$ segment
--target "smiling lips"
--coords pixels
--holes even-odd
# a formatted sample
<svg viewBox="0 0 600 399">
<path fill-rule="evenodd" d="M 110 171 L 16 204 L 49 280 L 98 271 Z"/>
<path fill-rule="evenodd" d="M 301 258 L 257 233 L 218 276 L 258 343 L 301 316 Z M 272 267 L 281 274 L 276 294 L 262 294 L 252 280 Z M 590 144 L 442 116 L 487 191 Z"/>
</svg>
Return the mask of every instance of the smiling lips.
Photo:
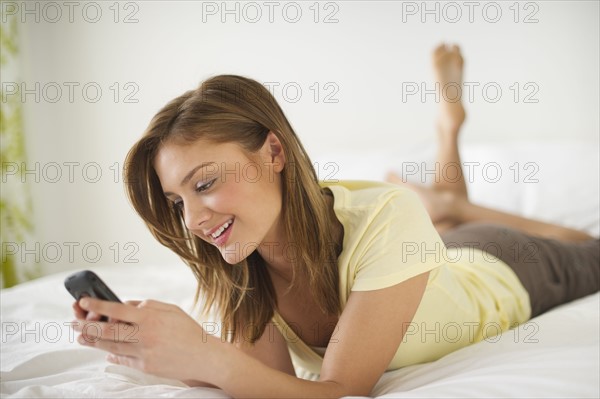
<svg viewBox="0 0 600 399">
<path fill-rule="evenodd" d="M 223 232 L 233 223 L 233 219 L 230 219 L 224 223 L 212 233 L 207 235 L 209 235 L 209 236 L 216 240 L 216 239 L 220 237 Z"/>
</svg>

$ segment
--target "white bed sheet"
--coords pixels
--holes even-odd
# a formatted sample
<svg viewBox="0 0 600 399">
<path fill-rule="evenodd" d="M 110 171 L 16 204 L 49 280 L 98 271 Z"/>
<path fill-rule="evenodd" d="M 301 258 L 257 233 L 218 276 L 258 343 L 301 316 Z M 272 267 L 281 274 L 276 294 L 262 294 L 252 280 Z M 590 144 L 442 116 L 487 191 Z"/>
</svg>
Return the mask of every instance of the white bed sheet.
<svg viewBox="0 0 600 399">
<path fill-rule="evenodd" d="M 408 367 L 384 374 L 372 392 L 375 397 L 573 397 L 600 398 L 599 335 L 600 294 L 595 294 L 557 308 L 499 337 L 461 349 L 435 362 Z M 29 282 L 0 292 L 2 333 L 0 375 L 0 397 L 198 397 L 209 398 L 228 397 L 221 390 L 206 388 L 190 388 L 179 382 L 157 378 L 125 367 L 113 365 L 105 361 L 103 352 L 79 346 L 66 323 L 72 319 L 71 299 L 61 283 L 68 273 L 60 273 Z M 600 234 L 599 148 L 589 143 L 565 141 L 544 143 L 496 143 L 492 145 L 467 145 L 462 148 L 463 162 L 498 163 L 506 177 L 512 172 L 511 166 L 518 161 L 522 172 L 526 162 L 537 164 L 536 183 L 505 178 L 493 183 L 475 175 L 469 186 L 470 197 L 474 202 L 585 230 L 596 237 Z M 183 265 L 131 265 L 121 267 L 93 267 L 123 300 L 151 298 L 174 303 L 191 312 L 195 288 L 193 274 Z M 427 161 L 430 170 L 434 151 L 411 151 L 400 154 L 386 152 L 317 154 L 312 160 L 319 164 L 321 178 L 382 179 L 389 167 L 400 170 L 410 162 Z M 299 371 L 303 378 L 317 377 Z"/>
<path fill-rule="evenodd" d="M 432 363 L 411 366 L 383 374 L 371 396 L 396 398 L 411 397 L 599 397 L 599 332 L 600 294 L 595 294 L 555 309 L 509 332 L 462 349 Z M 181 382 L 154 377 L 126 367 L 113 365 L 105 361 L 103 352 L 78 345 L 66 323 L 72 319 L 70 308 L 72 301 L 62 284 L 67 273 L 58 273 L 2 291 L 2 359 L 0 379 L 2 397 L 192 397 L 211 398 L 228 397 L 218 389 L 188 387 Z M 178 304 L 188 311 L 192 309 L 191 299 L 194 289 L 192 275 L 183 265 L 161 266 L 130 265 L 125 267 L 99 267 L 95 269 L 110 286 L 125 299 L 154 298 Z M 304 378 L 316 377 L 303 373 Z"/>
</svg>

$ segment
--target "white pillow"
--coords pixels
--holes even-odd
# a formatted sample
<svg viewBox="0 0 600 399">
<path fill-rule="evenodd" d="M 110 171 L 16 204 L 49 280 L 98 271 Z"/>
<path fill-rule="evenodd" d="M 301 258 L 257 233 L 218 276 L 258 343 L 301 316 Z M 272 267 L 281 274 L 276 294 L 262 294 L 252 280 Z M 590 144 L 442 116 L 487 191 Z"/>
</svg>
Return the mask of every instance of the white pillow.
<svg viewBox="0 0 600 399">
<path fill-rule="evenodd" d="M 578 141 L 563 141 L 537 142 L 530 141 L 497 143 L 461 144 L 461 159 L 471 201 L 481 205 L 516 214 L 585 231 L 597 238 L 600 234 L 600 176 L 598 144 Z M 373 149 L 362 151 L 335 151 L 313 155 L 312 159 L 321 180 L 383 180 L 390 169 L 404 175 L 406 180 L 414 183 L 431 184 L 436 175 L 435 146 L 429 148 L 392 151 L 388 149 Z M 437 165 L 437 178 L 455 179 L 456 168 Z"/>
</svg>

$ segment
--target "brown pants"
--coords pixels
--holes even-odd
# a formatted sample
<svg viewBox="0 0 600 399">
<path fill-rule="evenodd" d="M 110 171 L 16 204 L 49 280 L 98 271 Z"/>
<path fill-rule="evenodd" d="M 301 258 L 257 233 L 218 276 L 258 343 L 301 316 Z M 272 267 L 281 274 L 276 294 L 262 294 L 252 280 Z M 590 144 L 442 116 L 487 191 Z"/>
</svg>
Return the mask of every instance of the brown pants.
<svg viewBox="0 0 600 399">
<path fill-rule="evenodd" d="M 441 237 L 446 245 L 472 247 L 481 249 L 498 258 L 512 268 L 530 295 L 533 317 L 559 305 L 596 292 L 600 289 L 600 238 L 579 242 L 567 242 L 533 236 L 503 225 L 481 222 L 471 222 L 441 233 Z"/>
</svg>

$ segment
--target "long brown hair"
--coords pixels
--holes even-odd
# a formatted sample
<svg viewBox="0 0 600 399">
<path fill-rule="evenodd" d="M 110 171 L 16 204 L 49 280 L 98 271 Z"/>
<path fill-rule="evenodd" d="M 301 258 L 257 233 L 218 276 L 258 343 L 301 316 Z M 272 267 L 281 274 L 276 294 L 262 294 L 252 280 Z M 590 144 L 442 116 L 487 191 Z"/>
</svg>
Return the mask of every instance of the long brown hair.
<svg viewBox="0 0 600 399">
<path fill-rule="evenodd" d="M 171 101 L 156 114 L 142 137 L 130 150 L 125 161 L 124 179 L 128 196 L 133 206 L 158 241 L 178 254 L 192 270 L 198 282 L 195 301 L 202 297 L 204 313 L 216 309 L 222 321 L 223 331 L 230 332 L 226 338 L 230 341 L 239 340 L 243 332 L 243 339 L 253 344 L 262 334 L 277 305 L 277 298 L 264 260 L 256 250 L 236 266 L 225 262 L 217 248 L 190 233 L 186 228 L 181 214 L 170 205 L 165 197 L 153 165 L 155 157 L 162 144 L 174 139 L 189 143 L 202 138 L 216 143 L 235 142 L 248 152 L 256 152 L 263 145 L 269 132 L 273 132 L 281 142 L 286 160 L 282 175 L 282 215 L 287 236 L 294 244 L 293 275 L 292 286 L 300 273 L 308 278 L 310 290 L 323 314 L 339 314 L 337 257 L 341 249 L 336 241 L 323 189 L 319 185 L 317 175 L 305 150 L 275 99 L 263 85 L 248 78 L 232 75 L 219 75 L 206 80 L 195 90 L 189 91 Z"/>
</svg>

